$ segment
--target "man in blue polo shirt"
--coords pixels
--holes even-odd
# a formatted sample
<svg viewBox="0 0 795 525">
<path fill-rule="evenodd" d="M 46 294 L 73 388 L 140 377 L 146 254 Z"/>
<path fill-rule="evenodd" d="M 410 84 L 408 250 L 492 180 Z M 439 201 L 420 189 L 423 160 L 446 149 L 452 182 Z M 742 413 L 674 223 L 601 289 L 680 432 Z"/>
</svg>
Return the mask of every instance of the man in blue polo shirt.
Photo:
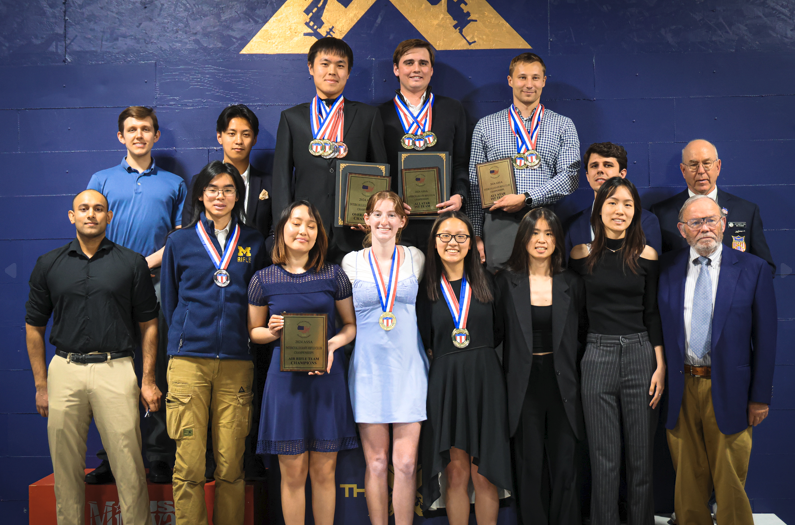
<svg viewBox="0 0 795 525">
<path fill-rule="evenodd" d="M 127 148 L 127 155 L 117 166 L 95 173 L 90 180 L 87 188 L 98 191 L 107 197 L 109 208 L 114 214 L 114 220 L 108 226 L 106 235 L 111 241 L 143 255 L 152 273 L 158 300 L 160 299 L 160 268 L 165 240 L 169 231 L 179 226 L 187 191 L 183 178 L 157 167 L 151 154 L 152 147 L 160 138 L 157 116 L 151 107 L 131 106 L 120 113 L 118 120 L 118 139 Z M 149 413 L 149 424 L 145 426 L 144 440 L 151 481 L 161 483 L 171 483 L 171 466 L 174 462 L 175 444 L 167 435 L 165 410 Z M 166 376 L 167 360 L 167 330 L 161 312 L 159 327 L 158 351 L 156 365 L 156 384 L 164 396 L 167 390 Z M 97 454 L 103 460 L 100 466 L 85 477 L 87 483 L 108 483 L 114 479 L 104 449 Z"/>
</svg>

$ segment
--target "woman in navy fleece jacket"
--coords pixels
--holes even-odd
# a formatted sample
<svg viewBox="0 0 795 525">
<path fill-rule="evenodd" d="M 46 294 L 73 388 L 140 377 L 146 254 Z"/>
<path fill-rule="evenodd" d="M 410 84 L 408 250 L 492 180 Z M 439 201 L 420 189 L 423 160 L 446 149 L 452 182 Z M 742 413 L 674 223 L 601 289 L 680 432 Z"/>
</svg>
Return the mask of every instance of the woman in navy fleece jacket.
<svg viewBox="0 0 795 525">
<path fill-rule="evenodd" d="M 208 419 L 212 421 L 213 445 L 216 464 L 215 520 L 222 515 L 224 523 L 243 523 L 244 497 L 243 458 L 245 438 L 249 431 L 251 418 L 253 365 L 249 347 L 246 319 L 248 305 L 247 288 L 252 275 L 264 265 L 264 238 L 257 230 L 243 224 L 245 186 L 242 177 L 233 165 L 215 161 L 204 167 L 194 180 L 192 194 L 194 215 L 189 225 L 172 233 L 167 240 L 163 257 L 161 289 L 164 315 L 169 327 L 168 353 L 170 357 L 167 374 L 169 389 L 166 400 L 168 434 L 177 443 L 176 460 L 173 477 L 175 512 L 178 523 L 207 523 L 203 486 Z"/>
</svg>

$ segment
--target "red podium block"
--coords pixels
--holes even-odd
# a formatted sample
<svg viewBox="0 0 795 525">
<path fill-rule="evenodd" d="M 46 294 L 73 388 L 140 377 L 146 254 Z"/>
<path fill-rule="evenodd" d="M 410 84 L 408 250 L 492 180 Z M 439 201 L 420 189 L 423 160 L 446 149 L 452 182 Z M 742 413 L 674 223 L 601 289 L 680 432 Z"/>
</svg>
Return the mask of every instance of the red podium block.
<svg viewBox="0 0 795 525">
<path fill-rule="evenodd" d="M 119 504 L 117 489 L 115 483 L 106 485 L 86 485 L 86 494 L 85 523 L 92 525 L 123 525 Z M 54 487 L 54 475 L 51 474 L 29 486 L 29 525 L 56 525 L 57 521 L 56 517 Z M 151 520 L 151 525 L 175 525 L 174 504 L 171 484 L 158 484 L 148 483 Z M 250 482 L 246 484 L 244 525 L 253 525 L 264 521 L 264 506 L 267 499 L 264 484 Z M 215 482 L 205 484 L 205 500 L 211 524 L 214 506 Z"/>
</svg>

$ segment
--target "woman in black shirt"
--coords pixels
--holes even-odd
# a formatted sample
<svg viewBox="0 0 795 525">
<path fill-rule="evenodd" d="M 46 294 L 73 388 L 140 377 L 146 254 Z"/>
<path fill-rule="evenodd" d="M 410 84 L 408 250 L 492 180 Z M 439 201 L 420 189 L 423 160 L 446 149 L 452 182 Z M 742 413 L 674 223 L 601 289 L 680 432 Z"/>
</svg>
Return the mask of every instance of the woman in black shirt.
<svg viewBox="0 0 795 525">
<path fill-rule="evenodd" d="M 571 253 L 571 265 L 584 279 L 589 327 L 585 354 L 582 360 L 582 400 L 591 458 L 592 479 L 591 520 L 592 525 L 613 525 L 619 523 L 618 498 L 621 445 L 620 433 L 623 426 L 628 482 L 628 516 L 630 525 L 649 525 L 654 524 L 652 482 L 653 444 L 656 408 L 662 394 L 665 376 L 661 324 L 657 304 L 657 286 L 659 267 L 656 250 L 646 245 L 641 225 L 640 197 L 633 183 L 619 176 L 606 181 L 597 193 L 591 218 L 594 239 L 591 244 L 574 246 Z"/>
<path fill-rule="evenodd" d="M 581 525 L 581 516 L 577 453 L 579 440 L 585 437 L 580 391 L 579 362 L 585 334 L 585 292 L 582 279 L 573 271 L 563 269 L 564 243 L 562 227 L 556 215 L 546 208 L 536 208 L 525 215 L 520 223 L 507 270 L 497 275 L 498 294 L 502 299 L 499 307 L 504 321 L 503 363 L 510 402 L 508 413 L 515 462 L 516 498 L 521 523 L 539 525 Z M 545 461 L 548 465 L 548 477 L 543 466 Z"/>
</svg>

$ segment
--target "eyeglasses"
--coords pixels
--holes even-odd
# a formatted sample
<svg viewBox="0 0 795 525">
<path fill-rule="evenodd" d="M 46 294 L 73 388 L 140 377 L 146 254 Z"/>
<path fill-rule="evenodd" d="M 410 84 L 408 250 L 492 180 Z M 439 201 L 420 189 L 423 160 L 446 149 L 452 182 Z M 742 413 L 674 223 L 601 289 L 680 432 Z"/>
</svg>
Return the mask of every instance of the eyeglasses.
<svg viewBox="0 0 795 525">
<path fill-rule="evenodd" d="M 455 237 L 456 242 L 460 244 L 465 243 L 470 237 L 470 235 L 464 234 L 460 234 L 452 235 L 448 233 L 442 233 L 435 236 L 442 242 L 446 244 L 450 242 Z"/>
<path fill-rule="evenodd" d="M 227 197 L 233 197 L 236 193 L 236 189 L 232 188 L 216 189 L 218 188 L 205 188 L 203 193 L 209 197 L 217 197 L 221 192 Z"/>
<path fill-rule="evenodd" d="M 696 173 L 701 165 L 707 173 L 715 165 L 716 161 L 708 160 L 707 161 L 691 163 L 685 165 L 689 171 Z"/>
<path fill-rule="evenodd" d="M 697 219 L 692 219 L 682 223 L 692 230 L 697 230 L 701 229 L 702 225 L 706 224 L 709 229 L 715 229 L 721 218 L 722 217 L 709 217 Z"/>
</svg>

